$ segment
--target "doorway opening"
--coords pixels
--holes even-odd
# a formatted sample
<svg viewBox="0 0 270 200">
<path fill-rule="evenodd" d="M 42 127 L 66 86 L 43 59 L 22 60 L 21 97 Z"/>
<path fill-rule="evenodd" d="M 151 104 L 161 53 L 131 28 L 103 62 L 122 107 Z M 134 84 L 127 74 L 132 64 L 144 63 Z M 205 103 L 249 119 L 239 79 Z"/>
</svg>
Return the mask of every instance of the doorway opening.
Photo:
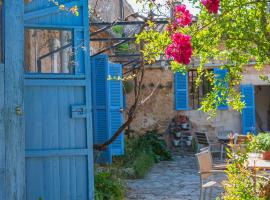
<svg viewBox="0 0 270 200">
<path fill-rule="evenodd" d="M 255 101 L 256 119 L 256 124 L 258 132 L 270 132 L 270 85 L 258 85 L 260 86 L 255 86 Z"/>
</svg>

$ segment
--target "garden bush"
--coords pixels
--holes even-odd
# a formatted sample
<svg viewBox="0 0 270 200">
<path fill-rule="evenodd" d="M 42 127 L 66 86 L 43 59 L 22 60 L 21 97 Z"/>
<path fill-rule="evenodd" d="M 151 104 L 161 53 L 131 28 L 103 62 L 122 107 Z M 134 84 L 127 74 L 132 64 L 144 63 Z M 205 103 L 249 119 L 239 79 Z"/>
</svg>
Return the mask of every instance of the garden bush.
<svg viewBox="0 0 270 200">
<path fill-rule="evenodd" d="M 224 191 L 222 198 L 224 200 L 270 200 L 270 180 L 264 176 L 265 172 L 259 169 L 260 168 L 251 169 L 246 165 L 248 161 L 248 153 L 253 152 L 257 149 L 257 145 L 252 144 L 257 142 L 258 138 L 253 141 L 251 136 L 248 136 L 249 140 L 246 143 L 247 147 L 245 152 L 238 151 L 234 156 L 230 150 L 228 150 L 228 157 L 230 158 L 228 162 L 227 168 L 225 171 L 227 175 L 227 180 L 223 181 Z"/>
<path fill-rule="evenodd" d="M 125 193 L 125 185 L 122 180 L 126 178 L 140 178 L 144 177 L 151 167 L 157 162 L 164 160 L 169 160 L 172 158 L 171 153 L 167 150 L 166 143 L 161 139 L 156 131 L 152 131 L 145 134 L 145 135 L 130 139 L 127 139 L 125 145 L 125 155 L 121 157 L 114 157 L 113 161 L 113 165 L 109 166 L 102 166 L 96 165 L 97 169 L 95 175 L 95 200 L 120 200 L 124 199 Z"/>
<path fill-rule="evenodd" d="M 124 199 L 125 192 L 125 188 L 123 183 L 120 178 L 117 177 L 108 171 L 109 172 L 103 172 L 96 172 L 95 177 L 95 200 L 119 200 Z"/>
<path fill-rule="evenodd" d="M 132 174 L 126 175 L 130 178 L 142 178 L 154 164 L 154 163 L 165 160 L 171 160 L 172 158 L 170 151 L 168 151 L 165 141 L 159 138 L 159 134 L 155 131 L 150 131 L 145 134 L 136 138 L 131 139 L 126 141 L 126 145 L 125 154 L 121 159 L 118 159 L 118 164 L 121 163 L 122 167 L 131 168 L 132 168 L 134 172 L 133 176 Z"/>
</svg>

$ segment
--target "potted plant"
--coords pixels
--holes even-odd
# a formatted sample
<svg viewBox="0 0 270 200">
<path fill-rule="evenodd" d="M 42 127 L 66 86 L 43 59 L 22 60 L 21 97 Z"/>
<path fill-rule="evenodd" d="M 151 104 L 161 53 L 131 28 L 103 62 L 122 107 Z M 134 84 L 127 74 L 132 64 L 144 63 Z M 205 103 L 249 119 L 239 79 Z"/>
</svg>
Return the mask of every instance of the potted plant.
<svg viewBox="0 0 270 200">
<path fill-rule="evenodd" d="M 262 158 L 265 160 L 270 160 L 270 134 L 268 133 L 261 133 L 254 137 L 251 143 L 251 148 L 257 151 L 262 153 Z"/>
</svg>

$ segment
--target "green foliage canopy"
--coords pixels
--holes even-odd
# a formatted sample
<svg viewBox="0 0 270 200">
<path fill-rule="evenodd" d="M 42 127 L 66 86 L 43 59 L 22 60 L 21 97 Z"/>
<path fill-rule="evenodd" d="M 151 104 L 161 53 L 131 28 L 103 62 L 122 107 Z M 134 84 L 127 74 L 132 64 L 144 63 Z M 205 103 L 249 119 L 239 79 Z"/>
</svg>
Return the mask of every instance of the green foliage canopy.
<svg viewBox="0 0 270 200">
<path fill-rule="evenodd" d="M 269 1 L 265 0 L 221 0 L 219 14 L 209 14 L 205 7 L 201 4 L 200 0 L 193 0 L 191 1 L 200 11 L 195 22 L 190 27 L 180 27 L 178 31 L 184 34 L 192 36 L 193 58 L 199 59 L 200 63 L 197 69 L 199 75 L 196 82 L 198 87 L 203 76 L 210 80 L 213 89 L 204 99 L 200 109 L 208 113 L 212 116 L 216 114 L 217 106 L 226 99 L 227 102 L 234 110 L 241 111 L 245 104 L 241 100 L 241 95 L 238 87 L 243 77 L 243 67 L 252 63 L 255 69 L 259 71 L 263 70 L 265 64 L 269 64 L 270 54 L 270 24 Z M 164 52 L 166 48 L 166 44 L 170 41 L 170 33 L 166 30 L 160 33 L 160 36 L 157 36 L 158 31 L 148 29 L 147 34 L 143 32 L 137 36 L 137 41 L 148 41 L 151 37 L 151 47 L 159 46 L 159 50 Z M 224 85 L 219 85 L 215 83 L 214 74 L 208 71 L 205 65 L 212 62 L 219 63 L 221 68 L 228 69 L 228 73 L 225 79 L 229 86 L 228 90 Z M 143 51 L 148 62 L 153 62 L 157 56 L 156 48 L 151 48 L 147 45 Z M 172 62 L 172 70 L 179 71 L 188 70 L 192 65 L 185 66 Z M 171 1 L 167 3 L 171 6 L 175 4 Z M 262 75 L 261 78 L 265 80 L 268 78 Z M 153 0 L 149 3 L 153 6 Z M 154 4 L 159 10 L 158 5 Z M 173 19 L 168 18 L 169 22 Z"/>
</svg>

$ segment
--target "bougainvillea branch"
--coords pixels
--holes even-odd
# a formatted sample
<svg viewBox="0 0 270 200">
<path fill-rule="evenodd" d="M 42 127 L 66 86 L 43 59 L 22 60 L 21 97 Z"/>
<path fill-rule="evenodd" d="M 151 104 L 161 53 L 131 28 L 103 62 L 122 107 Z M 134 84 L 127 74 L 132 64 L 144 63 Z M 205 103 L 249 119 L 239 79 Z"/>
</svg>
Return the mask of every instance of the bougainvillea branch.
<svg viewBox="0 0 270 200">
<path fill-rule="evenodd" d="M 220 0 L 202 0 L 202 3 L 206 8 L 210 14 L 212 13 L 217 14 L 219 9 L 220 4 Z"/>
</svg>

